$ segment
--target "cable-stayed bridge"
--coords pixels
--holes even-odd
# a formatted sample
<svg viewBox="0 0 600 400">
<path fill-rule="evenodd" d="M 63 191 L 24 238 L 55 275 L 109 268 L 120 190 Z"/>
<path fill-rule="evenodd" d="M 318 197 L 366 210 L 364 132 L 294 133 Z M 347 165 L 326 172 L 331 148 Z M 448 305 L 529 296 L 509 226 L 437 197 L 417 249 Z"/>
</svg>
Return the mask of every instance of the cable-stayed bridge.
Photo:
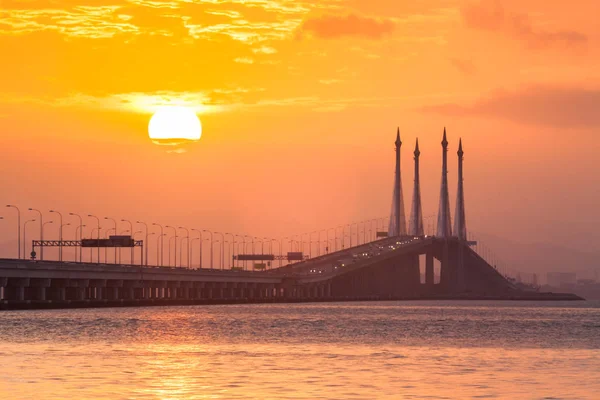
<svg viewBox="0 0 600 400">
<path fill-rule="evenodd" d="M 402 189 L 401 144 L 399 130 L 396 137 L 396 160 L 392 204 L 387 232 L 370 232 L 370 241 L 365 239 L 366 229 L 363 225 L 363 239 L 361 244 L 358 226 L 354 244 L 351 225 L 349 248 L 346 244 L 344 229 L 338 250 L 337 229 L 333 245 L 327 236 L 324 253 L 320 237 L 315 257 L 307 256 L 302 250 L 305 243 L 301 237 L 295 252 L 290 238 L 290 251 L 285 255 L 282 250 L 283 240 L 270 240 L 268 248 L 274 249 L 273 242 L 279 243 L 279 250 L 264 254 L 264 242 L 261 242 L 261 252 L 257 254 L 252 241 L 252 252 L 247 252 L 245 237 L 242 252 L 231 250 L 232 268 L 224 269 L 224 235 L 221 236 L 221 269 L 214 268 L 212 232 L 210 238 L 210 268 L 190 268 L 189 231 L 187 238 L 188 268 L 161 266 L 162 253 L 157 253 L 155 266 L 148 265 L 148 251 L 146 247 L 144 263 L 143 241 L 134 240 L 132 236 L 111 236 L 105 239 L 94 238 L 71 241 L 57 240 L 33 240 L 32 260 L 18 259 L 0 259 L 0 308 L 90 307 L 98 306 L 229 303 L 234 302 L 268 302 L 451 298 L 528 299 L 578 299 L 575 295 L 543 293 L 526 290 L 498 271 L 497 266 L 474 250 L 477 243 L 468 237 L 463 179 L 463 148 L 461 139 L 458 149 L 458 182 L 455 218 L 452 227 L 448 191 L 448 141 L 445 128 L 442 140 L 442 171 L 438 212 L 434 229 L 431 217 L 423 217 L 421 202 L 419 166 L 420 151 L 417 140 L 414 152 L 414 183 L 411 207 L 407 223 Z M 133 261 L 135 248 L 140 247 L 140 265 L 117 263 L 117 248 L 130 247 Z M 58 245 L 61 261 L 36 260 L 36 247 L 43 255 L 43 248 Z M 67 262 L 62 259 L 62 249 L 66 246 L 79 248 L 79 262 Z M 114 247 L 115 264 L 100 263 L 100 250 Z M 82 250 L 85 246 L 97 252 L 96 262 L 82 262 Z M 246 270 L 242 267 L 246 261 L 256 262 L 260 270 Z M 313 249 L 311 237 L 308 242 L 309 249 Z M 200 232 L 200 247 L 203 240 Z"/>
</svg>

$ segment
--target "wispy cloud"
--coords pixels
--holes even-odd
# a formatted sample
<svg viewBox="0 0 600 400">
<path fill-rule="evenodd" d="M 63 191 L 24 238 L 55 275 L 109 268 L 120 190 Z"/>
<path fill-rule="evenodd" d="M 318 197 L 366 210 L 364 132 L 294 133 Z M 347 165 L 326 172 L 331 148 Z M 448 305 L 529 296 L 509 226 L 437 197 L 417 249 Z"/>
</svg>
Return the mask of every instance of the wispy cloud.
<svg viewBox="0 0 600 400">
<path fill-rule="evenodd" d="M 594 89 L 543 87 L 535 86 L 523 90 L 510 92 L 502 91 L 481 99 L 470 105 L 447 103 L 423 108 L 423 111 L 456 116 L 471 116 L 496 117 L 522 123 L 565 128 L 573 127 L 600 128 L 600 114 L 597 110 L 600 103 L 600 90 Z"/>
<path fill-rule="evenodd" d="M 561 45 L 570 46 L 579 45 L 587 42 L 588 38 L 584 33 L 573 30 L 543 30 L 535 27 L 527 15 L 513 12 L 506 10 L 502 4 L 496 0 L 488 0 L 477 3 L 473 3 L 466 6 L 462 9 L 462 15 L 467 26 L 477 29 L 501 32 L 522 40 L 532 47 L 545 47 L 553 45 Z"/>
<path fill-rule="evenodd" d="M 349 14 L 345 16 L 328 15 L 306 19 L 300 28 L 300 34 L 309 33 L 321 38 L 330 39 L 346 36 L 355 36 L 373 39 L 377 39 L 392 32 L 395 27 L 395 23 L 388 19 L 379 19 L 353 14 Z"/>
<path fill-rule="evenodd" d="M 247 57 L 238 57 L 234 59 L 234 62 L 242 64 L 253 64 L 254 62 L 255 61 L 251 58 Z"/>
</svg>

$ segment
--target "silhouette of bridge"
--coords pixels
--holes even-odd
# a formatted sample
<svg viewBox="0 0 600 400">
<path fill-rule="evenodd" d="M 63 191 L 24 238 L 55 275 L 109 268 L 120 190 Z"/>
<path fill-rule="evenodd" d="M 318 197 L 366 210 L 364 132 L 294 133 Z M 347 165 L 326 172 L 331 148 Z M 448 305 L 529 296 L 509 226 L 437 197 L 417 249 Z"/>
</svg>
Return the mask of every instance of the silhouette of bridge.
<svg viewBox="0 0 600 400">
<path fill-rule="evenodd" d="M 316 257 L 309 257 L 301 251 L 292 251 L 282 254 L 282 239 L 279 239 L 279 254 L 255 254 L 246 252 L 246 243 L 237 255 L 232 254 L 232 261 L 258 261 L 259 270 L 250 271 L 234 266 L 230 269 L 214 269 L 212 233 L 210 250 L 211 268 L 202 268 L 200 252 L 200 268 L 180 268 L 160 265 L 161 254 L 156 257 L 156 266 L 148 266 L 148 249 L 140 251 L 140 265 L 117 263 L 117 247 L 130 247 L 132 262 L 134 247 L 143 247 L 144 241 L 134 240 L 132 236 L 112 236 L 107 239 L 97 239 L 32 241 L 33 248 L 76 246 L 80 249 L 79 262 L 63 261 L 61 252 L 59 261 L 12 259 L 0 259 L 0 308 L 82 307 L 97 306 L 268 302 L 451 298 L 538 299 L 577 299 L 571 294 L 556 295 L 525 291 L 501 273 L 473 249 L 476 242 L 468 240 L 467 234 L 463 178 L 463 148 L 460 140 L 458 150 L 458 183 L 455 218 L 452 228 L 448 190 L 448 143 L 445 128 L 442 143 L 442 173 L 439 208 L 435 235 L 426 234 L 421 203 L 419 167 L 420 152 L 417 140 L 414 152 L 414 183 L 411 210 L 407 223 L 405 214 L 400 163 L 402 142 L 398 131 L 396 139 L 396 162 L 392 205 L 387 232 L 379 231 L 371 241 L 364 240 L 367 227 L 363 227 L 363 243 L 356 229 L 356 243 L 352 244 L 352 231 L 349 247 L 345 247 L 343 231 L 340 250 L 335 237 L 335 251 L 329 252 L 329 237 L 324 254 L 320 254 L 323 242 L 319 239 Z M 115 264 L 100 263 L 100 247 L 115 247 Z M 82 262 L 81 247 L 97 248 L 97 262 Z M 221 268 L 224 263 L 224 235 L 221 234 Z M 265 262 L 273 262 L 272 268 L 267 268 Z M 188 232 L 188 267 L 190 257 Z M 282 266 L 283 259 L 290 263 Z M 280 267 L 274 267 L 277 259 Z"/>
</svg>

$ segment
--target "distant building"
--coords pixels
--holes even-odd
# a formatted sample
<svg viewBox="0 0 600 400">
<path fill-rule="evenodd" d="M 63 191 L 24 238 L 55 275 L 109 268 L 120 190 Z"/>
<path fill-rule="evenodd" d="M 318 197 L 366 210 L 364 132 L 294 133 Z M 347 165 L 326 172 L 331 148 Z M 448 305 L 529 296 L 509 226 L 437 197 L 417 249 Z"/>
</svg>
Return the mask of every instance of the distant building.
<svg viewBox="0 0 600 400">
<path fill-rule="evenodd" d="M 553 287 L 559 288 L 566 285 L 575 285 L 577 282 L 577 278 L 576 273 L 568 272 L 548 272 L 547 275 L 547 284 Z"/>
</svg>

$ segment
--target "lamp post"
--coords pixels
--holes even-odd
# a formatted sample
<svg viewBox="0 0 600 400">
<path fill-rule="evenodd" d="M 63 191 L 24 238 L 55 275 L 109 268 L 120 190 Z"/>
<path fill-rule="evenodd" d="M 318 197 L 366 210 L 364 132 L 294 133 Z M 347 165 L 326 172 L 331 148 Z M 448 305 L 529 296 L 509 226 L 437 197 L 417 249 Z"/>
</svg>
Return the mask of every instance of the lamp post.
<svg viewBox="0 0 600 400">
<path fill-rule="evenodd" d="M 202 231 L 197 229 L 193 229 L 192 227 L 191 231 L 193 232 L 197 232 L 199 236 L 198 238 L 199 240 L 199 268 L 202 269 L 202 241 L 203 243 Z M 193 245 L 192 246 L 192 248 L 190 258 L 193 253 Z M 192 241 L 192 245 L 193 243 L 193 239 Z"/>
<path fill-rule="evenodd" d="M 97 236 L 98 234 L 98 240 L 99 242 L 99 237 L 101 233 L 101 228 L 99 227 L 95 228 L 94 227 L 91 231 L 91 237 L 92 239 L 94 235 L 94 231 L 96 230 L 98 231 Z M 92 264 L 93 260 L 92 248 L 90 246 L 90 261 Z M 98 257 L 99 255 L 99 247 L 98 249 Z M 98 260 L 97 262 L 99 262 Z M 98 259 L 99 261 L 99 258 Z"/>
<path fill-rule="evenodd" d="M 128 223 L 130 227 L 129 231 L 131 235 L 133 232 L 133 225 L 131 221 L 124 219 L 122 219 L 119 221 Z M 134 247 L 131 247 L 130 264 L 133 265 L 134 251 Z M 119 254 L 119 259 L 121 259 L 121 254 Z M 119 253 L 121 253 L 120 251 L 119 249 Z"/>
<path fill-rule="evenodd" d="M 160 229 L 160 266 L 163 266 L 163 255 L 164 245 L 163 240 L 164 236 L 163 231 L 163 226 L 160 224 L 156 223 L 152 223 L 153 226 L 158 226 Z M 158 247 L 158 243 L 157 241 L 157 245 Z"/>
<path fill-rule="evenodd" d="M 220 232 L 215 232 L 213 233 L 221 235 L 221 255 L 220 259 L 221 269 L 224 269 L 224 247 L 225 243 L 224 234 Z"/>
<path fill-rule="evenodd" d="M 187 264 L 188 270 L 190 267 L 190 259 L 189 261 L 190 255 L 190 236 L 189 229 L 184 227 L 178 227 L 178 229 L 184 230 L 186 231 L 186 235 L 187 255 Z M 182 263 L 182 260 L 180 260 L 180 263 Z"/>
<path fill-rule="evenodd" d="M 97 216 L 89 214 L 88 213 L 88 217 L 95 218 L 97 221 L 97 227 L 98 231 L 97 236 L 97 262 L 99 265 L 100 255 L 100 246 L 99 248 L 100 241 L 99 243 L 100 237 L 100 220 Z"/>
<path fill-rule="evenodd" d="M 213 243 L 211 240 L 211 249 L 214 243 L 215 244 L 222 243 L 218 240 L 217 240 Z"/>
<path fill-rule="evenodd" d="M 115 235 L 117 235 L 117 223 L 115 219 L 108 217 L 104 217 L 104 219 L 113 221 L 114 227 Z M 114 262 L 116 265 L 117 257 L 117 249 L 115 246 L 114 251 Z"/>
<path fill-rule="evenodd" d="M 277 240 L 278 239 L 271 239 L 271 241 L 274 241 L 279 243 L 279 267 L 283 266 L 282 265 L 282 243 L 281 239 Z"/>
<path fill-rule="evenodd" d="M 171 256 L 170 252 L 171 246 L 171 240 L 173 240 L 175 241 L 174 258 L 174 268 L 178 267 L 177 266 L 177 258 L 176 249 L 177 239 L 178 237 L 175 231 L 175 235 L 169 238 L 169 244 L 168 242 L 169 252 L 169 259 L 170 261 Z M 170 262 L 169 261 L 169 266 L 170 266 Z"/>
<path fill-rule="evenodd" d="M 358 223 L 351 223 L 350 226 L 350 247 L 354 247 L 352 245 L 352 226 L 355 225 L 356 227 L 356 241 L 358 246 L 359 242 L 359 236 L 358 227 Z"/>
<path fill-rule="evenodd" d="M 64 224 L 61 224 L 60 229 L 60 234 L 62 237 L 62 233 L 65 226 L 70 226 L 71 224 L 72 223 L 68 223 Z M 62 238 L 61 241 L 60 252 L 61 262 L 62 260 Z M 76 258 L 76 253 L 75 256 Z"/>
<path fill-rule="evenodd" d="M 42 213 L 40 210 L 32 208 L 28 208 L 29 211 L 35 211 L 39 213 L 40 219 L 40 241 L 43 241 L 43 218 Z M 43 252 L 44 246 L 40 246 L 40 260 L 43 260 Z"/>
<path fill-rule="evenodd" d="M 21 225 L 20 210 L 17 206 L 13 205 L 6 205 L 7 208 L 13 208 L 17 210 L 17 223 L 18 227 L 17 231 L 18 253 L 18 259 L 21 259 L 21 240 L 20 242 L 21 233 L 20 229 Z M 23 252 L 23 258 L 25 258 L 25 253 L 24 255 L 25 249 Z"/>
<path fill-rule="evenodd" d="M 148 239 L 148 225 L 144 222 L 140 221 L 136 221 L 136 224 L 144 225 L 145 227 L 145 240 L 144 244 L 145 250 L 145 259 L 146 257 L 145 264 L 147 267 L 148 263 L 148 243 L 147 245 Z M 141 264 L 144 265 L 144 261 L 142 260 Z"/>
<path fill-rule="evenodd" d="M 193 244 L 195 240 L 199 240 L 201 243 L 201 238 L 197 238 L 199 237 L 195 238 L 191 238 L 190 246 L 191 246 L 190 256 L 189 263 L 191 269 L 193 269 Z"/>
<path fill-rule="evenodd" d="M 49 210 L 50 213 L 54 213 L 58 214 L 60 219 L 59 224 L 59 240 L 61 243 L 61 245 L 59 247 L 59 261 L 62 261 L 62 242 L 63 238 L 62 231 L 62 219 L 63 221 L 62 215 L 61 213 L 55 210 Z"/>
<path fill-rule="evenodd" d="M 243 235 L 239 235 L 235 234 L 234 237 L 238 237 L 242 239 L 242 242 L 241 242 L 244 247 L 245 243 L 245 239 Z M 238 240 L 238 249 L 237 247 L 238 257 L 239 255 L 239 244 L 240 242 Z M 245 249 L 241 250 L 244 252 L 245 252 Z M 244 265 L 244 263 L 242 260 L 242 265 Z M 238 267 L 239 265 L 239 259 L 238 261 Z M 235 243 L 235 238 L 234 241 Z M 235 247 L 235 244 L 234 245 Z"/>
<path fill-rule="evenodd" d="M 132 235 L 132 237 L 134 240 L 135 242 L 135 236 L 139 233 L 145 233 L 141 230 L 137 230 L 139 231 L 135 231 Z M 142 250 L 140 254 L 141 256 L 141 261 L 140 265 L 142 265 L 143 261 Z M 136 264 L 135 263 L 134 260 L 134 256 L 132 260 L 132 265 Z"/>
<path fill-rule="evenodd" d="M 252 254 L 254 254 L 254 246 L 253 244 L 254 240 L 252 236 L 248 235 L 244 235 L 244 248 L 243 250 L 245 254 L 247 252 L 246 239 L 247 238 L 249 238 L 251 243 L 252 243 Z M 247 261 L 244 261 L 244 270 L 248 269 L 247 268 Z"/>
<path fill-rule="evenodd" d="M 176 240 L 175 238 L 174 246 L 174 267 L 177 267 L 177 239 Z M 169 228 L 173 229 L 174 235 L 174 237 L 177 238 L 177 231 L 175 227 L 167 225 L 166 224 L 165 228 Z M 170 263 L 170 247 L 171 237 L 169 240 L 169 265 Z"/>
<path fill-rule="evenodd" d="M 23 247 L 24 253 L 26 253 L 27 245 L 26 238 L 26 234 L 27 224 L 30 222 L 34 222 L 37 220 L 35 219 L 32 219 L 25 221 L 23 231 Z M 1 220 L 1 216 L 0 218 Z"/>
<path fill-rule="evenodd" d="M 235 235 L 231 233 L 224 233 L 224 235 L 230 235 L 232 240 L 230 243 L 231 245 L 230 249 L 229 259 L 231 262 L 231 266 L 233 266 L 233 257 L 235 250 Z"/>
<path fill-rule="evenodd" d="M 44 222 L 42 225 L 42 231 L 43 229 L 45 226 L 45 225 L 53 223 L 55 221 L 46 221 L 48 222 Z M 40 247 L 42 248 L 44 247 L 42 243 Z"/>
<path fill-rule="evenodd" d="M 146 255 L 147 258 L 148 256 L 148 251 L 150 246 L 149 237 L 156 234 L 155 232 L 151 232 L 149 233 L 148 234 L 148 243 L 146 245 L 148 246 L 146 250 L 147 250 Z M 146 267 L 148 264 L 148 257 L 146 260 Z M 158 245 L 158 237 L 157 239 L 157 247 Z M 158 260 L 157 263 L 158 265 Z"/>
<path fill-rule="evenodd" d="M 202 232 L 206 232 L 210 233 L 210 268 L 213 269 L 213 234 L 211 231 L 207 230 L 202 230 Z"/>
<path fill-rule="evenodd" d="M 86 225 L 80 224 L 80 225 L 76 227 L 75 235 L 75 239 L 79 238 L 80 245 L 79 246 L 80 251 L 79 252 L 79 261 L 81 264 L 82 260 L 82 248 L 81 244 L 83 232 L 83 227 L 86 227 Z"/>
<path fill-rule="evenodd" d="M 73 213 L 69 213 L 69 215 L 73 216 L 77 216 L 79 219 L 79 224 L 80 235 L 80 240 L 81 242 L 83 231 L 82 227 L 84 226 L 82 222 L 82 218 L 79 214 Z M 79 261 L 82 262 L 82 247 L 80 242 L 79 250 Z M 76 240 L 77 238 L 77 228 L 76 230 Z"/>
</svg>

